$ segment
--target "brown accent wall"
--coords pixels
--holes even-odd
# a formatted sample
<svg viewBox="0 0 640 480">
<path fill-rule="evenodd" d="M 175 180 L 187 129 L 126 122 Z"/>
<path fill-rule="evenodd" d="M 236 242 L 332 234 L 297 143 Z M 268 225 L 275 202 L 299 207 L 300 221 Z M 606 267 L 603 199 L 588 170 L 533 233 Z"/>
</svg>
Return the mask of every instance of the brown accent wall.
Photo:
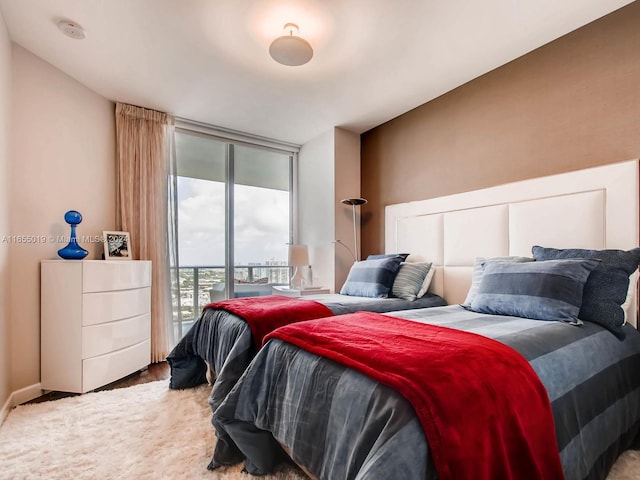
<svg viewBox="0 0 640 480">
<path fill-rule="evenodd" d="M 390 204 L 436 197 L 531 178 L 632 159 L 640 157 L 640 9 L 640 0 L 629 5 L 363 134 L 361 146 L 361 193 L 370 202 L 363 207 L 362 246 L 363 256 L 384 250 L 384 207 Z"/>
</svg>

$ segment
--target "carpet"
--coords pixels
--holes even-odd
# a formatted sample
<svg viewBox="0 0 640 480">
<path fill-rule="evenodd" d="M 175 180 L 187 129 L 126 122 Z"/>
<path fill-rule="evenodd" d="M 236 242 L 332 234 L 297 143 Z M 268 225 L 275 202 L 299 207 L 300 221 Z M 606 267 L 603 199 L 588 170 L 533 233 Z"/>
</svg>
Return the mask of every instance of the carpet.
<svg viewBox="0 0 640 480">
<path fill-rule="evenodd" d="M 241 464 L 209 473 L 206 468 L 212 454 L 215 438 L 210 422 L 210 408 L 207 401 L 210 388 L 206 386 L 180 391 L 168 389 L 167 381 L 157 381 L 127 388 L 93 393 L 54 401 L 20 406 L 11 411 L 0 430 L 0 480 L 67 479 L 179 479 L 244 480 L 251 478 L 241 472 Z M 628 451 L 619 459 L 607 480 L 636 480 L 640 478 L 640 451 Z M 302 472 L 291 466 L 282 466 L 275 474 L 261 477 L 265 480 L 302 480 L 307 478 Z"/>
</svg>

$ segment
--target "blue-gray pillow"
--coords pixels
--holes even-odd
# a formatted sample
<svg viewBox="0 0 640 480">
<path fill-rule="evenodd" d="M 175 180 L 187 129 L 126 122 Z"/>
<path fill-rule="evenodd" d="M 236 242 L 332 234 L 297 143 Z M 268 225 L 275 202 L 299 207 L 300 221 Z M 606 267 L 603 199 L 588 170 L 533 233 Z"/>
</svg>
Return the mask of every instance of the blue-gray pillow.
<svg viewBox="0 0 640 480">
<path fill-rule="evenodd" d="M 405 258 L 401 255 L 397 255 L 391 257 L 376 259 L 368 259 L 363 261 L 357 262 L 352 266 L 346 281 L 339 293 L 345 295 L 378 298 L 384 298 L 388 297 L 401 263 Z"/>
<path fill-rule="evenodd" d="M 518 263 L 508 263 L 502 262 L 490 263 L 485 266 L 478 292 L 471 304 L 471 310 L 483 313 L 515 316 L 533 319 L 566 322 L 579 325 L 583 323 L 577 318 L 582 304 L 583 290 L 589 276 L 599 263 L 597 259 L 567 259 Z"/>
<path fill-rule="evenodd" d="M 625 320 L 624 312 L 621 306 L 625 302 L 629 284 L 629 276 L 637 269 L 640 262 L 640 248 L 635 248 L 628 251 L 611 249 L 607 250 L 564 249 L 547 248 L 535 245 L 532 249 L 533 256 L 537 260 L 542 260 L 576 258 L 595 258 L 601 261 L 589 278 L 585 286 L 582 306 L 578 318 L 600 324 L 620 337 L 624 336 L 622 326 Z"/>
<path fill-rule="evenodd" d="M 372 254 L 367 257 L 367 260 L 371 260 L 389 258 L 400 256 L 402 257 L 402 261 L 405 261 L 406 259 L 410 254 L 406 253 L 398 253 L 396 254 Z"/>
<path fill-rule="evenodd" d="M 461 306 L 470 307 L 471 304 L 477 293 L 482 277 L 483 272 L 485 267 L 488 263 L 501 262 L 519 263 L 524 262 L 531 262 L 535 260 L 531 257 L 511 256 L 502 256 L 498 257 L 493 257 L 489 258 L 481 257 L 476 257 L 474 263 L 472 274 L 472 282 L 464 302 Z"/>
</svg>

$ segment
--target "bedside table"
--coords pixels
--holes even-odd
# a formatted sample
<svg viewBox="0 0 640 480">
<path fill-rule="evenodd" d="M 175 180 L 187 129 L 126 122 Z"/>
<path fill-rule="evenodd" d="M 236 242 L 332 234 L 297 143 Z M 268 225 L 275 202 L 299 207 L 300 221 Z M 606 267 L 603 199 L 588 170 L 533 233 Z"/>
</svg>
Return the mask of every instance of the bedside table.
<svg viewBox="0 0 640 480">
<path fill-rule="evenodd" d="M 315 288 L 299 289 L 293 289 L 287 286 L 272 286 L 272 295 L 280 295 L 292 297 L 297 297 L 310 295 L 325 294 L 329 294 L 331 289 L 327 288 L 323 288 L 319 287 Z"/>
</svg>

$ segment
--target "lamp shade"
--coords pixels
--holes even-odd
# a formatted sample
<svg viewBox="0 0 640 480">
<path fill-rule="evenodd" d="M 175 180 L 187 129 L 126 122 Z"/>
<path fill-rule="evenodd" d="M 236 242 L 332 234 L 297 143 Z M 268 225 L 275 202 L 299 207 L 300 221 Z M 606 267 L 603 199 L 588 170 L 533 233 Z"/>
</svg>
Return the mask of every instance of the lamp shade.
<svg viewBox="0 0 640 480">
<path fill-rule="evenodd" d="M 278 37 L 270 44 L 269 52 L 272 58 L 279 63 L 288 66 L 299 66 L 305 64 L 310 61 L 313 56 L 313 49 L 307 40 L 293 34 L 294 30 L 298 32 L 298 26 L 293 23 L 286 23 L 284 29 L 289 30 L 289 34 Z"/>
<path fill-rule="evenodd" d="M 349 198 L 341 200 L 341 204 L 342 203 L 347 205 L 356 206 L 362 205 L 367 203 L 367 200 L 363 198 Z"/>
<path fill-rule="evenodd" d="M 340 203 L 351 206 L 352 210 L 353 218 L 354 240 L 354 249 L 355 255 L 353 255 L 356 262 L 359 261 L 359 254 L 357 234 L 356 211 L 356 207 L 366 204 L 368 200 L 358 197 L 350 198 L 342 199 Z"/>
<path fill-rule="evenodd" d="M 309 265 L 308 246 L 299 244 L 290 244 L 288 251 L 288 264 L 291 266 L 302 266 Z"/>
</svg>

